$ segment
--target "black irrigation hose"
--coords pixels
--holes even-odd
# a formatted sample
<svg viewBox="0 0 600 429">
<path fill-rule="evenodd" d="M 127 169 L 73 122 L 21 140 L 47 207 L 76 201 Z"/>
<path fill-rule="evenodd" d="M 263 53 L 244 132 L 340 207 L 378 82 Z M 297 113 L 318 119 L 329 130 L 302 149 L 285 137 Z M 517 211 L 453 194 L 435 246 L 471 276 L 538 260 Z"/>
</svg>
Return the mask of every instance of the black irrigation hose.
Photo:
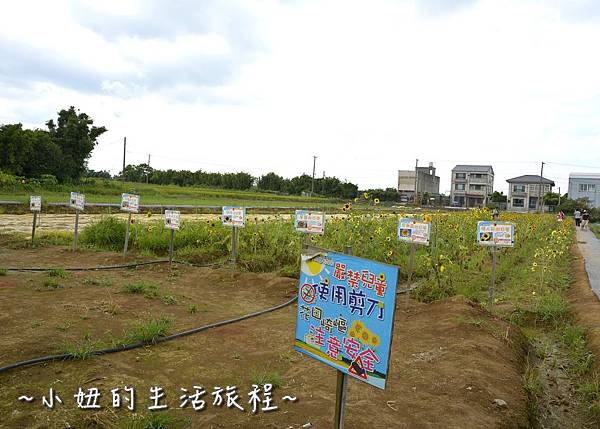
<svg viewBox="0 0 600 429">
<path fill-rule="evenodd" d="M 167 336 L 157 338 L 152 343 L 144 342 L 139 342 L 128 344 L 124 346 L 102 349 L 90 353 L 91 356 L 96 356 L 119 352 L 144 347 L 149 345 L 161 343 L 197 333 L 210 329 L 227 325 L 245 320 L 278 310 L 292 304 L 297 301 L 297 296 L 295 296 L 282 304 L 232 319 L 221 321 L 191 329 Z M 60 360 L 77 359 L 69 354 L 59 354 L 40 357 L 11 364 L 0 368 L 0 374 L 16 368 Z"/>
<path fill-rule="evenodd" d="M 170 259 L 160 259 L 151 261 L 137 262 L 123 264 L 87 267 L 61 267 L 60 269 L 67 271 L 89 271 L 106 270 L 126 268 L 163 263 L 168 263 Z M 59 268 L 47 267 L 8 267 L 10 268 L 3 268 L 8 271 L 35 272 L 40 272 L 53 270 Z M 178 264 L 183 264 L 198 267 L 210 267 L 222 265 L 221 263 L 197 264 L 185 261 L 174 260 L 171 262 Z"/>
</svg>

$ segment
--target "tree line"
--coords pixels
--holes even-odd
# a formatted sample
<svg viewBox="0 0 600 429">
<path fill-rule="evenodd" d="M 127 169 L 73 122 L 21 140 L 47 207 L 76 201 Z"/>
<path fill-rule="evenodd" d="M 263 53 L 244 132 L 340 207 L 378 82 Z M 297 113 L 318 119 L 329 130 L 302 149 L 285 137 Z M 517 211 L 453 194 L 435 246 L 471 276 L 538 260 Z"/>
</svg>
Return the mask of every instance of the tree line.
<svg viewBox="0 0 600 429">
<path fill-rule="evenodd" d="M 98 137 L 108 130 L 103 126 L 97 127 L 93 125 L 93 121 L 87 114 L 78 112 L 72 105 L 69 109 L 64 109 L 59 112 L 56 122 L 52 119 L 46 122 L 47 129 L 24 129 L 21 123 L 0 125 L 0 170 L 12 175 L 33 178 L 41 178 L 45 175 L 54 176 L 60 182 L 76 181 L 85 175 L 88 160 L 93 149 L 97 143 Z"/>
<path fill-rule="evenodd" d="M 178 170 L 170 169 L 166 170 L 154 169 L 143 163 L 135 165 L 126 165 L 124 173 L 125 181 L 138 182 L 145 182 L 162 185 L 172 184 L 182 186 L 205 186 L 239 190 L 248 190 L 254 188 L 264 191 L 298 195 L 311 193 L 329 197 L 350 199 L 356 197 L 358 190 L 358 185 L 341 181 L 336 177 L 315 178 L 314 183 L 311 176 L 305 174 L 288 179 L 271 172 L 259 177 L 255 177 L 246 172 L 228 173 L 218 173 L 202 171 Z M 90 177 L 103 177 L 110 176 L 108 172 L 90 172 Z M 114 178 L 122 178 L 123 172 Z"/>
</svg>

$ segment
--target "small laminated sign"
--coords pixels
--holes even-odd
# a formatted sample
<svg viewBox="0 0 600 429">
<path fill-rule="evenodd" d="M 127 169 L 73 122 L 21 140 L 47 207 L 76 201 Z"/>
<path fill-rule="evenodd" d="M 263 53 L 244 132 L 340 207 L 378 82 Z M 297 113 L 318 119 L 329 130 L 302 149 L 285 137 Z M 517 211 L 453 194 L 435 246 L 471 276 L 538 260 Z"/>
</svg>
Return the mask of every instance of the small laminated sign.
<svg viewBox="0 0 600 429">
<path fill-rule="evenodd" d="M 384 389 L 388 374 L 396 295 L 397 267 L 345 254 L 309 247 L 301 254 L 301 267 L 299 285 L 297 322 L 294 349 L 377 388 Z"/>
<path fill-rule="evenodd" d="M 69 206 L 77 210 L 84 210 L 85 204 L 85 195 L 80 193 L 75 192 L 71 192 L 70 197 Z"/>
<path fill-rule="evenodd" d="M 30 196 L 30 211 L 40 212 L 41 210 L 41 196 Z"/>
<path fill-rule="evenodd" d="M 425 245 L 429 245 L 431 225 L 430 222 L 424 222 L 415 218 L 400 218 L 398 225 L 398 241 Z"/>
<path fill-rule="evenodd" d="M 486 246 L 509 247 L 514 247 L 514 224 L 509 222 L 487 221 L 479 221 L 477 225 L 477 240 L 478 244 Z"/>
<path fill-rule="evenodd" d="M 222 223 L 224 226 L 235 227 L 245 227 L 246 208 L 242 207 L 224 206 L 222 209 Z"/>
<path fill-rule="evenodd" d="M 121 205 L 120 210 L 131 213 L 139 213 L 139 199 L 140 199 L 139 195 L 124 193 L 122 195 Z"/>
<path fill-rule="evenodd" d="M 164 217 L 164 227 L 168 229 L 179 230 L 180 226 L 180 211 L 172 210 L 165 210 Z"/>
<path fill-rule="evenodd" d="M 316 211 L 296 210 L 295 215 L 294 226 L 296 231 L 304 233 L 320 234 L 324 234 L 325 220 L 325 213 Z"/>
</svg>

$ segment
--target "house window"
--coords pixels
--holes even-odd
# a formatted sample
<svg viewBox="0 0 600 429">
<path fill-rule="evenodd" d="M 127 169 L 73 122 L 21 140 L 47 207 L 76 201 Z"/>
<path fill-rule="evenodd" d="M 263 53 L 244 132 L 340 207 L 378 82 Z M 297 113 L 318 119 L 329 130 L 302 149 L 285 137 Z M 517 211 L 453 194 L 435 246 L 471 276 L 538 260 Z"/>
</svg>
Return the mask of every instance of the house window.
<svg viewBox="0 0 600 429">
<path fill-rule="evenodd" d="M 460 179 L 458 180 L 463 179 L 463 181 L 466 177 L 466 173 L 455 173 L 455 179 Z"/>
<path fill-rule="evenodd" d="M 514 185 L 513 188 L 513 192 L 525 192 L 525 185 Z M 521 201 L 522 203 L 522 200 Z"/>
<path fill-rule="evenodd" d="M 524 199 L 520 198 L 513 198 L 512 203 L 513 207 L 524 207 Z"/>
<path fill-rule="evenodd" d="M 455 190 L 462 191 L 466 190 L 465 189 L 465 184 L 457 184 L 459 183 L 455 184 Z"/>
<path fill-rule="evenodd" d="M 483 189 L 483 185 L 475 185 L 471 184 L 470 187 L 471 190 L 481 190 Z"/>
<path fill-rule="evenodd" d="M 579 184 L 579 191 L 582 192 L 595 192 L 595 184 Z"/>
</svg>

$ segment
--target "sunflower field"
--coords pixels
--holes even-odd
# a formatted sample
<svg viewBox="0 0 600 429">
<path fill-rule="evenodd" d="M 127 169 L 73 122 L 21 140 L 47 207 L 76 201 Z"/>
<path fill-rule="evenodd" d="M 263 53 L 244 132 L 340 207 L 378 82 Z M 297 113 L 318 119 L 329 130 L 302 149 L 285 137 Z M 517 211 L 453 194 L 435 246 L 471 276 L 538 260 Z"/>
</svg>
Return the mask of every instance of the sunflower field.
<svg viewBox="0 0 600 429">
<path fill-rule="evenodd" d="M 397 241 L 398 218 L 414 216 L 407 213 L 392 213 L 380 211 L 353 213 L 350 202 L 343 208 L 343 213 L 327 218 L 324 234 L 305 237 L 294 231 L 293 219 L 280 215 L 246 218 L 246 227 L 239 230 L 238 252 L 238 265 L 241 269 L 258 272 L 276 272 L 282 275 L 297 276 L 299 268 L 299 255 L 304 240 L 315 246 L 342 252 L 349 245 L 354 255 L 399 266 L 400 281 L 406 281 L 409 250 L 409 245 Z M 510 312 L 516 309 L 521 313 L 547 307 L 545 299 L 552 299 L 553 293 L 569 284 L 569 247 L 572 241 L 573 224 L 570 219 L 558 223 L 553 215 L 503 213 L 500 220 L 515 223 L 515 247 L 498 249 L 497 282 L 495 303 L 500 307 L 509 303 Z M 477 302 L 485 302 L 490 281 L 491 263 L 491 250 L 476 244 L 476 227 L 479 220 L 492 220 L 491 212 L 486 209 L 459 212 L 431 212 L 418 215 L 422 220 L 431 223 L 431 235 L 430 246 L 417 246 L 413 279 L 418 283 L 412 296 L 427 302 L 459 294 Z M 198 263 L 224 262 L 229 258 L 231 250 L 231 230 L 223 226 L 219 219 L 184 222 L 175 235 L 176 258 Z M 169 231 L 163 228 L 161 216 L 154 220 L 150 218 L 131 224 L 130 248 L 146 255 L 164 255 L 168 253 Z M 123 245 L 125 222 L 108 216 L 84 230 L 80 241 L 90 247 L 120 251 Z"/>
</svg>

